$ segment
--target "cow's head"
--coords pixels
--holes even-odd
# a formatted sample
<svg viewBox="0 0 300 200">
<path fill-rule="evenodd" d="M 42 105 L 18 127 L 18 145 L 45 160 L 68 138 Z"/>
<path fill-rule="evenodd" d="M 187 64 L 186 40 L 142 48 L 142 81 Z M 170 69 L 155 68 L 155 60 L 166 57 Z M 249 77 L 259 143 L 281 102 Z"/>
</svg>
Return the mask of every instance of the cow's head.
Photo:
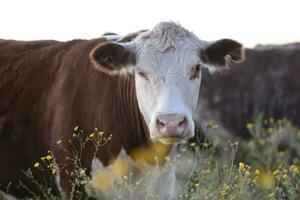
<svg viewBox="0 0 300 200">
<path fill-rule="evenodd" d="M 129 73 L 135 73 L 136 92 L 139 108 L 150 131 L 150 137 L 154 140 L 159 140 L 165 143 L 181 140 L 185 138 L 193 137 L 195 125 L 194 120 L 201 80 L 201 72 L 202 68 L 214 69 L 223 68 L 227 68 L 230 61 L 239 62 L 243 60 L 244 52 L 242 45 L 234 40 L 224 39 L 213 42 L 207 42 L 199 39 L 192 33 L 188 31 L 179 25 L 171 22 L 162 22 L 157 25 L 151 30 L 140 34 L 137 38 L 130 42 L 126 43 L 117 43 L 109 42 L 100 44 L 94 48 L 90 55 L 92 61 L 97 69 L 110 75 L 125 75 Z"/>
</svg>

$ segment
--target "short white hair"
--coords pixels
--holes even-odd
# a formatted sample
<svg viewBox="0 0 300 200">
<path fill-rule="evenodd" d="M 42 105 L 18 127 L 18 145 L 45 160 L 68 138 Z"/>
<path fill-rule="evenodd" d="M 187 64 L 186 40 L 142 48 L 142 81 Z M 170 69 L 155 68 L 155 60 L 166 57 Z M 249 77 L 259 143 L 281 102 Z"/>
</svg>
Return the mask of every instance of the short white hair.
<svg viewBox="0 0 300 200">
<path fill-rule="evenodd" d="M 143 33 L 139 35 L 135 40 L 139 40 L 143 41 L 143 46 L 145 47 L 154 49 L 156 51 L 163 52 L 167 51 L 171 51 L 180 48 L 185 42 L 193 40 L 195 43 L 200 40 L 191 32 L 182 27 L 180 24 L 171 21 L 169 22 L 162 22 L 156 25 L 153 29 Z"/>
</svg>

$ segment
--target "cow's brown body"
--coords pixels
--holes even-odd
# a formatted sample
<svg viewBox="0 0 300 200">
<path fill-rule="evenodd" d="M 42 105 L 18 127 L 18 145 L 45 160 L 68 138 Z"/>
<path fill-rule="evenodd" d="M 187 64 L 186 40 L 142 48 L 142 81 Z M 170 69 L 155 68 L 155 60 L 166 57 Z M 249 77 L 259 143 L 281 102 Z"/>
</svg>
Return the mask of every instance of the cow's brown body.
<svg viewBox="0 0 300 200">
<path fill-rule="evenodd" d="M 223 70 L 222 73 L 212 74 L 207 74 L 203 75 L 203 79 L 200 97 L 202 102 L 200 113 L 202 114 L 202 119 L 215 120 L 220 122 L 223 127 L 230 131 L 230 133 L 240 136 L 249 136 L 245 124 L 252 121 L 254 115 L 262 114 L 267 118 L 273 117 L 277 119 L 286 117 L 295 125 L 300 127 L 300 69 L 300 44 L 295 44 L 276 46 L 264 46 L 253 49 L 246 50 L 246 61 L 238 65 L 233 65 L 230 70 Z"/>
<path fill-rule="evenodd" d="M 72 134 L 72 128 L 77 125 L 89 135 L 96 127 L 113 137 L 113 141 L 106 144 L 97 157 L 106 165 L 110 158 L 118 154 L 122 146 L 129 152 L 134 148 L 147 144 L 148 140 L 147 132 L 138 109 L 135 93 L 134 81 L 132 77 L 123 78 L 119 76 L 109 76 L 96 70 L 90 62 L 89 53 L 99 42 L 105 42 L 105 39 L 96 39 L 94 40 L 76 40 L 67 42 L 45 41 L 26 42 L 1 40 L 0 45 L 0 164 L 0 187 L 3 191 L 10 181 L 14 182 L 9 191 L 18 196 L 22 192 L 14 187 L 18 180 L 22 178 L 21 169 L 26 169 L 30 167 L 50 150 L 54 153 L 58 164 L 69 164 L 65 159 L 66 154 L 55 142 L 61 139 L 64 146 Z M 88 147 L 84 155 L 83 163 L 85 167 L 89 168 L 92 156 L 92 149 Z M 63 190 L 70 190 L 67 178 L 62 173 L 61 178 Z"/>
</svg>

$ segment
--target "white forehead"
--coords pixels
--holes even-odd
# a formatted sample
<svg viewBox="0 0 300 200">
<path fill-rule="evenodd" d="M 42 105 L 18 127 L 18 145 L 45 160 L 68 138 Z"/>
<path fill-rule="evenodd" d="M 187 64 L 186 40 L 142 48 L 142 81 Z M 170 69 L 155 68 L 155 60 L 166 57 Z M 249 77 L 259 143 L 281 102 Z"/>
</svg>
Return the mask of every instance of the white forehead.
<svg viewBox="0 0 300 200">
<path fill-rule="evenodd" d="M 157 24 L 152 30 L 145 32 L 139 35 L 135 40 L 136 41 L 140 41 L 143 47 L 144 48 L 148 49 L 149 48 L 156 51 L 163 52 L 170 50 L 175 50 L 180 48 L 184 46 L 188 46 L 192 47 L 193 46 L 198 45 L 199 39 L 191 32 L 187 30 L 180 25 L 173 22 L 162 22 L 158 24 Z"/>
<path fill-rule="evenodd" d="M 174 66 L 178 65 L 185 66 L 199 62 L 199 54 L 200 48 L 204 48 L 206 42 L 198 39 L 195 35 L 178 24 L 171 22 L 162 22 L 157 25 L 151 30 L 141 34 L 136 38 L 134 42 L 135 42 L 137 51 L 138 67 L 148 68 L 152 68 L 158 65 L 161 68 Z M 144 65 L 152 65 L 150 66 L 142 66 Z"/>
</svg>

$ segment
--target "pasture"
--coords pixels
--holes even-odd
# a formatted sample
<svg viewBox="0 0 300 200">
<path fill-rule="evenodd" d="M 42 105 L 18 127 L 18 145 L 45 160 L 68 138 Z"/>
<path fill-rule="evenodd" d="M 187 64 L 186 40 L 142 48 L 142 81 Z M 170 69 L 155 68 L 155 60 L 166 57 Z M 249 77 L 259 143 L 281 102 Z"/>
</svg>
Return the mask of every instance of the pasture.
<svg viewBox="0 0 300 200">
<path fill-rule="evenodd" d="M 90 142 L 94 144 L 96 152 L 113 139 L 113 135 L 108 138 L 103 138 L 103 132 L 97 130 L 89 134 L 83 133 L 77 125 L 74 129 L 72 141 L 78 141 L 81 148 L 74 148 L 72 160 L 75 167 L 72 173 L 72 184 L 71 199 L 82 199 L 81 192 L 76 190 L 77 186 L 83 186 L 89 189 L 89 194 L 100 199 L 161 199 L 150 188 L 168 168 L 175 169 L 177 178 L 176 183 L 177 196 L 171 199 L 209 199 L 214 200 L 223 199 L 234 200 L 243 199 L 247 200 L 260 199 L 299 199 L 300 195 L 300 129 L 294 127 L 285 119 L 274 120 L 273 118 L 267 119 L 258 116 L 246 125 L 253 138 L 248 141 L 229 140 L 223 141 L 214 135 L 219 126 L 211 121 L 209 126 L 202 128 L 205 133 L 211 135 L 214 139 L 210 141 L 206 140 L 200 143 L 194 142 L 181 146 L 178 154 L 174 158 L 162 157 L 165 148 L 155 146 L 155 152 L 159 152 L 155 158 L 157 166 L 162 162 L 166 162 L 164 167 L 147 167 L 143 162 L 154 153 L 151 149 L 139 151 L 140 157 L 138 164 L 134 164 L 127 155 L 121 155 L 112 162 L 108 169 L 95 171 L 91 179 L 80 164 L 80 157 L 86 143 Z M 20 187 L 25 188 L 37 199 L 63 199 L 63 194 L 54 194 L 53 189 L 44 182 L 35 179 L 34 174 L 38 171 L 45 173 L 51 173 L 54 177 L 59 169 L 51 152 L 45 152 L 37 162 L 32 164 L 32 168 L 24 173 L 32 184 L 31 188 L 20 181 Z M 133 164 L 145 173 L 141 176 L 136 178 Z M 56 145 L 61 145 L 62 141 L 58 140 Z M 83 135 L 89 135 L 84 139 Z"/>
</svg>

